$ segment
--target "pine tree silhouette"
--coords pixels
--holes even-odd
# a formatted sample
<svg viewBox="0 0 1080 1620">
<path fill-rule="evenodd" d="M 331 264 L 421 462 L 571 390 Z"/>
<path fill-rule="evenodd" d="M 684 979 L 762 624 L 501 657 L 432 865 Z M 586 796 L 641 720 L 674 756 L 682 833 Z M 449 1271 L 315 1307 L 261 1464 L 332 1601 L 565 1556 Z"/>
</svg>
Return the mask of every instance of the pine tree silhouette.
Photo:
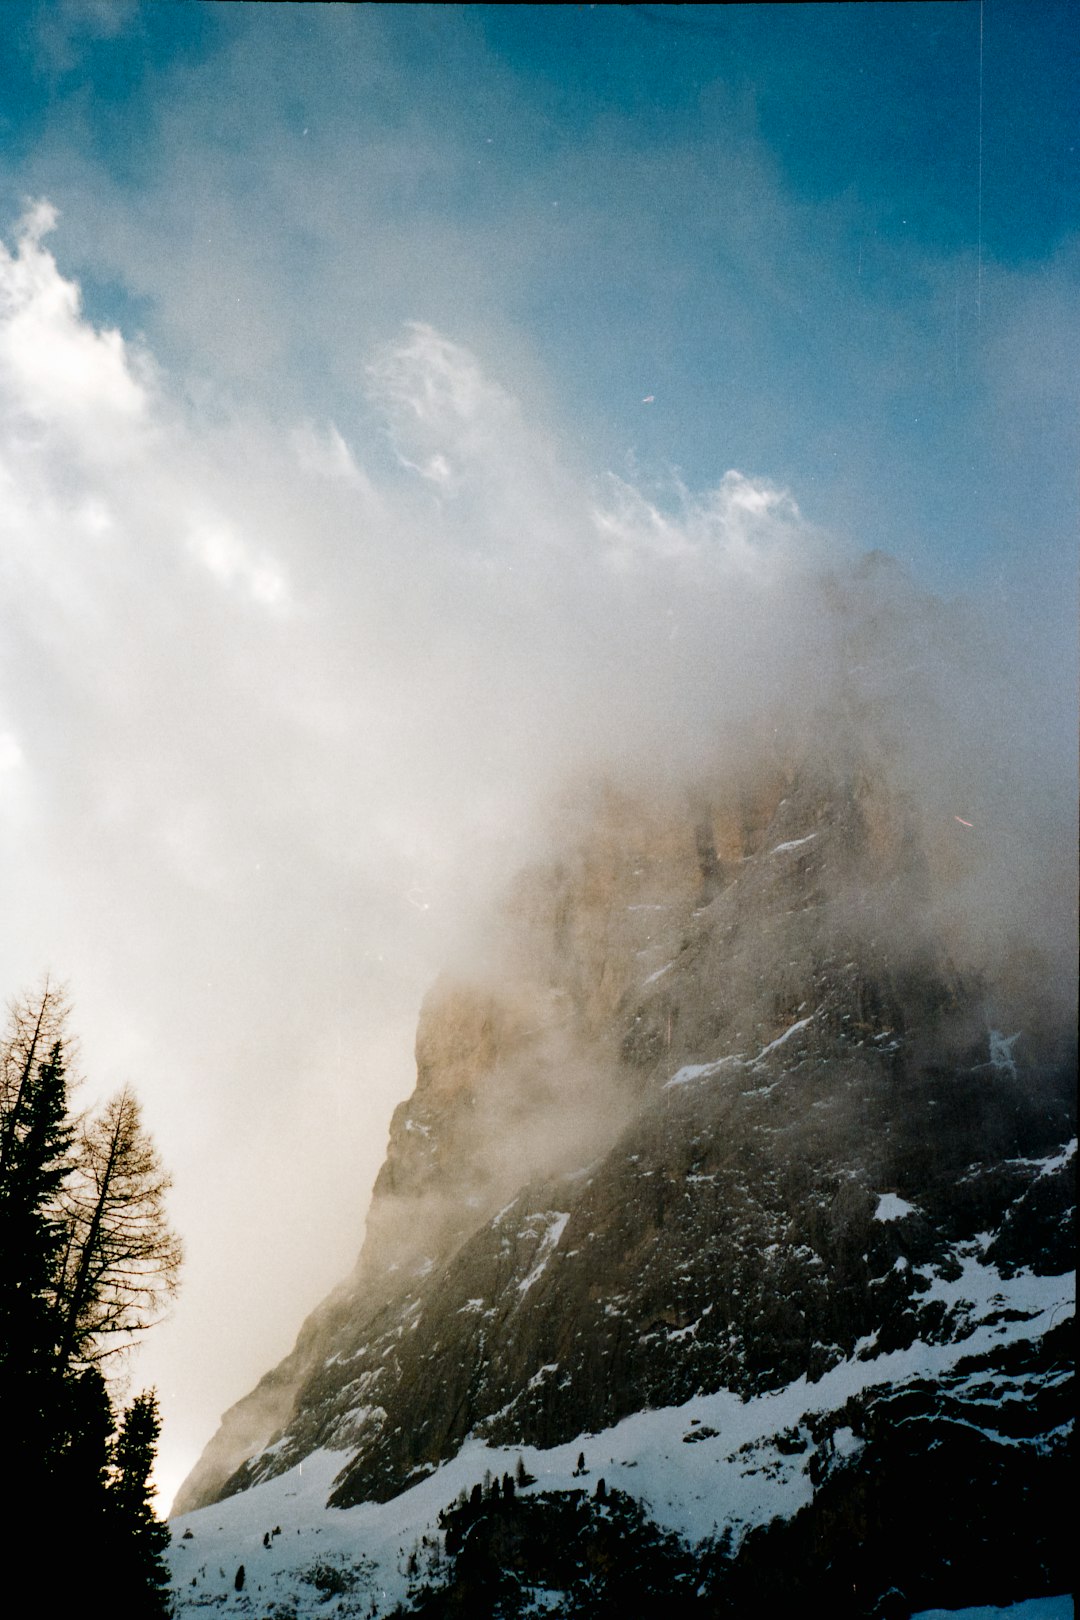
<svg viewBox="0 0 1080 1620">
<path fill-rule="evenodd" d="M 55 1317 L 52 1308 L 52 1288 L 64 1234 L 55 1214 L 56 1193 L 69 1168 L 67 1158 L 72 1134 L 67 1122 L 66 1083 L 61 1043 L 54 1042 L 46 1060 L 38 1063 L 32 1049 L 14 1088 L 6 1089 L 0 1169 L 0 1422 L 12 1477 L 20 1480 L 12 1531 L 19 1537 L 18 1519 L 26 1512 L 30 1530 L 35 1511 L 50 1511 L 53 1482 L 64 1446 L 65 1391 L 56 1371 Z"/>
<path fill-rule="evenodd" d="M 139 1394 L 124 1415 L 114 1453 L 114 1477 L 109 1489 L 114 1529 L 118 1538 L 117 1561 L 128 1591 L 126 1613 L 149 1617 L 166 1616 L 169 1611 L 166 1593 L 169 1577 L 163 1554 L 170 1540 L 168 1528 L 157 1520 L 153 1507 L 150 1483 L 161 1424 L 156 1394 L 152 1391 Z"/>
</svg>

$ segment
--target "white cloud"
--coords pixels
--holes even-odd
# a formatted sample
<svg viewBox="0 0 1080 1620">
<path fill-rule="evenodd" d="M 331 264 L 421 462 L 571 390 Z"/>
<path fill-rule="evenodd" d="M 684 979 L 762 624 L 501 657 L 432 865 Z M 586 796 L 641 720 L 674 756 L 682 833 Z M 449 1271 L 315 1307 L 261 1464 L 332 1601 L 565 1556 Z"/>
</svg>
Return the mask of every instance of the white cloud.
<svg viewBox="0 0 1080 1620">
<path fill-rule="evenodd" d="M 634 558 L 648 556 L 670 562 L 694 558 L 720 571 L 764 581 L 767 576 L 819 565 L 827 550 L 836 551 L 836 542 L 814 532 L 804 520 L 791 495 L 764 480 L 729 469 L 716 488 L 696 497 L 677 480 L 666 493 L 672 509 L 666 512 L 634 485 L 612 475 L 607 479 L 608 503 L 593 510 L 596 527 L 610 547 L 612 560 L 623 566 L 630 566 Z"/>
<path fill-rule="evenodd" d="M 422 322 L 412 322 L 400 340 L 384 346 L 367 369 L 370 395 L 383 411 L 391 441 L 402 467 L 418 474 L 446 497 L 480 496 L 486 519 L 504 525 L 503 543 L 512 542 L 511 513 L 518 524 L 532 506 L 540 519 L 553 500 L 559 480 L 551 449 L 536 429 L 525 424 L 518 401 L 487 376 L 475 355 Z M 535 522 L 526 529 L 533 539 L 540 538 Z"/>
<path fill-rule="evenodd" d="M 369 368 L 370 377 L 399 423 L 414 422 L 421 431 L 458 438 L 471 426 L 477 428 L 476 449 L 483 447 L 494 424 L 507 422 L 517 414 L 514 403 L 504 391 L 485 377 L 475 357 L 424 322 L 411 322 L 404 340 L 387 346 Z"/>
<path fill-rule="evenodd" d="M 268 554 L 258 553 L 226 523 L 218 521 L 195 524 L 189 542 L 196 556 L 215 579 L 264 608 L 281 610 L 287 606 L 289 598 L 287 583 L 277 563 Z"/>
<path fill-rule="evenodd" d="M 22 766 L 24 759 L 23 753 L 16 737 L 9 731 L 0 731 L 0 773 L 13 772 Z"/>
<path fill-rule="evenodd" d="M 50 430 L 67 429 L 81 436 L 96 455 L 120 451 L 130 426 L 145 417 L 148 394 L 118 330 L 95 330 L 83 319 L 79 287 L 61 275 L 52 254 L 42 244 L 42 238 L 56 228 L 58 213 L 49 203 L 40 200 L 29 207 L 18 228 L 14 254 L 0 242 L 0 398 L 7 412 Z"/>
<path fill-rule="evenodd" d="M 22 821 L 26 811 L 27 791 L 25 757 L 20 743 L 14 732 L 0 727 L 0 811 L 13 820 Z"/>
</svg>

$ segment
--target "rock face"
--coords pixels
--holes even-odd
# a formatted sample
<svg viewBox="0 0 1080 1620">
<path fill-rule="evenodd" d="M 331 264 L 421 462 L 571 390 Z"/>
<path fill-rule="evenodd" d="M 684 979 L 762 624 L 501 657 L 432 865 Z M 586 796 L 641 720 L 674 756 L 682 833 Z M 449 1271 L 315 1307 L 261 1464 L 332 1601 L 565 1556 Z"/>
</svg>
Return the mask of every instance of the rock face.
<svg viewBox="0 0 1080 1620">
<path fill-rule="evenodd" d="M 778 1470 L 793 1490 L 769 1532 L 729 1511 L 677 1576 L 705 1613 L 732 1613 L 792 1558 L 851 1613 L 911 1613 L 911 1602 L 965 1601 L 991 1567 L 1022 1595 L 1062 1588 L 1054 1504 L 1068 1424 L 1061 1322 L 1045 1320 L 1038 1282 L 1071 1268 L 1073 1037 L 1017 1000 L 957 972 L 934 920 L 943 864 L 910 809 L 866 769 L 777 771 L 747 792 L 660 803 L 600 792 L 560 836 L 557 856 L 521 878 L 494 935 L 490 963 L 432 990 L 417 1030 L 417 1090 L 396 1112 L 356 1274 L 305 1325 L 293 1354 L 231 1412 L 177 1501 L 182 1512 L 272 1479 L 322 1447 L 342 1455 L 331 1503 L 387 1502 L 455 1456 L 468 1439 L 547 1449 L 719 1391 L 744 1404 L 774 1396 L 785 1420 L 743 1472 Z M 468 1612 L 478 1546 L 492 1536 L 505 1566 L 546 1542 L 533 1505 L 526 1535 L 508 1498 L 496 1511 L 472 1508 L 471 1558 L 421 1595 L 429 1613 Z M 703 1457 L 719 1431 L 701 1420 L 681 1437 Z M 603 1513 L 639 1528 L 643 1510 L 624 1494 Z M 907 1529 L 907 1550 L 883 1531 L 883 1514 Z M 450 1523 L 446 1551 L 466 1540 Z M 836 1573 L 857 1556 L 857 1579 Z M 1011 1564 L 1000 1549 L 1008 1521 Z"/>
</svg>

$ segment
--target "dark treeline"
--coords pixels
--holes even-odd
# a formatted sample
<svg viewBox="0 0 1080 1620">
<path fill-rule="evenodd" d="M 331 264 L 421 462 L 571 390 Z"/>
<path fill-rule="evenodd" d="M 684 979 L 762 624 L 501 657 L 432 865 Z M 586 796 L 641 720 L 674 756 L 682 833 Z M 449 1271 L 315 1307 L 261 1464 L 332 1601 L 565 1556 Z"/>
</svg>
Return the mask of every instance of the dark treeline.
<svg viewBox="0 0 1080 1620">
<path fill-rule="evenodd" d="M 141 1121 L 137 1099 L 126 1087 L 95 1116 L 79 1116 L 70 1109 L 67 1007 L 62 994 L 47 982 L 41 992 L 14 1001 L 0 1046 L 0 1419 L 9 1487 L 4 1519 L 5 1542 L 26 1594 L 27 1612 L 67 1614 L 93 1599 L 107 1613 L 140 1620 L 169 1613 L 163 1553 L 170 1537 L 153 1512 L 150 1481 L 159 1430 L 156 1395 L 143 1392 L 118 1414 L 103 1372 L 154 1319 L 155 1307 L 175 1290 L 181 1249 L 165 1218 L 164 1197 L 169 1183 Z"/>
</svg>

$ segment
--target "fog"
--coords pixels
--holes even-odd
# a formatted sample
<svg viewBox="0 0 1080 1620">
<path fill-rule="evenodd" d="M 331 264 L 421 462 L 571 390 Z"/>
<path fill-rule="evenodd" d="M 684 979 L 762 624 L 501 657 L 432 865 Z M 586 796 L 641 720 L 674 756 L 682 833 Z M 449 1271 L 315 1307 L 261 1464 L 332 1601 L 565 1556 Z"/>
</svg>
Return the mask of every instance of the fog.
<svg viewBox="0 0 1080 1620">
<path fill-rule="evenodd" d="M 484 957 L 492 910 L 521 866 L 545 855 L 582 785 L 608 779 L 646 800 L 725 789 L 779 763 L 862 749 L 916 812 L 942 878 L 927 922 L 971 968 L 994 973 L 1019 941 L 1042 950 L 1042 980 L 1065 1002 L 1072 995 L 1075 820 L 1074 496 L 1063 471 L 1076 383 L 1073 241 L 1062 231 L 995 264 L 965 225 L 911 239 L 892 216 L 924 183 L 891 173 L 888 208 L 862 193 L 799 194 L 790 151 L 715 68 L 672 124 L 580 85 L 552 112 L 553 79 L 534 63 L 511 67 L 484 33 L 506 17 L 377 8 L 264 10 L 257 33 L 230 7 L 217 35 L 166 54 L 109 8 L 34 25 L 24 49 L 56 112 L 0 169 L 0 813 L 5 910 L 0 982 L 11 995 L 49 969 L 70 984 L 88 1102 L 130 1079 L 175 1181 L 173 1212 L 189 1261 L 174 1321 L 150 1335 L 131 1378 L 160 1386 L 172 1483 L 190 1466 L 222 1410 L 289 1348 L 303 1316 L 353 1265 L 393 1106 L 411 1090 L 417 1011 L 437 974 Z M 108 47 L 139 61 L 114 123 L 84 98 L 68 60 L 100 73 Z M 645 32 L 612 82 L 644 74 L 655 50 Z M 675 37 L 666 73 L 712 49 Z"/>
</svg>

